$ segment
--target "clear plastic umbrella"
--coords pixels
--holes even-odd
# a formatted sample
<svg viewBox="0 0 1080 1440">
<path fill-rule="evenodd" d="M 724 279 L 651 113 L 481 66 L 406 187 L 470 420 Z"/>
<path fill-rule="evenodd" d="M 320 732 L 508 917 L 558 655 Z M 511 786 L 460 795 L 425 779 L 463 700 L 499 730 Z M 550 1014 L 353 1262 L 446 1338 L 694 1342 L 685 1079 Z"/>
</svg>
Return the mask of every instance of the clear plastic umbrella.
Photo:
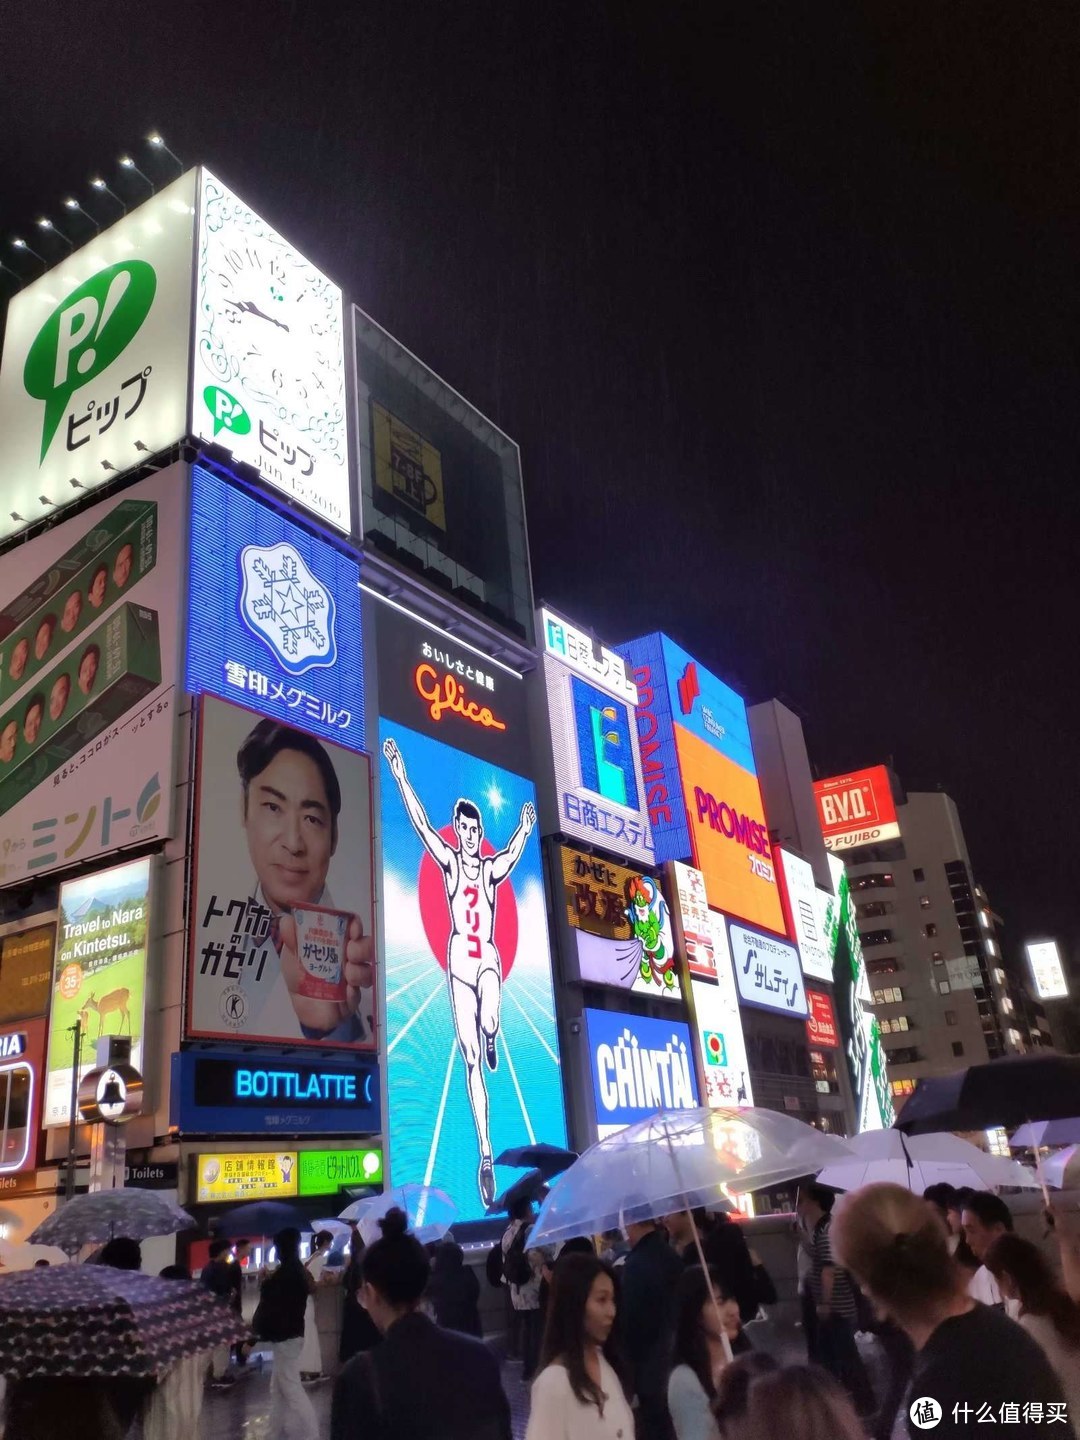
<svg viewBox="0 0 1080 1440">
<path fill-rule="evenodd" d="M 928 1185 L 945 1182 L 954 1186 L 979 1189 L 1001 1187 L 1038 1188 L 1039 1182 L 1035 1173 L 1010 1159 L 988 1154 L 970 1143 L 952 1134 L 931 1134 L 909 1137 L 894 1129 L 863 1133 L 846 1142 L 853 1153 L 850 1157 L 831 1163 L 817 1175 L 820 1183 L 836 1190 L 852 1190 L 869 1183 L 890 1181 L 922 1194 Z"/>
<path fill-rule="evenodd" d="M 726 1199 L 726 1192 L 759 1189 L 817 1172 L 825 1163 L 850 1155 L 847 1143 L 779 1112 L 753 1107 L 661 1112 L 591 1146 L 563 1175 L 543 1204 L 529 1239 L 537 1247 L 625 1226 L 629 1222 L 657 1218 L 683 1208 L 713 1204 Z"/>
<path fill-rule="evenodd" d="M 1059 1189 L 1070 1189 L 1080 1187 L 1080 1145 L 1073 1145 L 1056 1153 L 1043 1160 L 1042 1165 L 1045 1178 L 1048 1184 Z"/>
<path fill-rule="evenodd" d="M 409 1184 L 386 1191 L 382 1194 L 353 1202 L 338 1216 L 341 1221 L 356 1221 L 359 1232 L 365 1244 L 371 1244 L 381 1236 L 377 1221 L 393 1208 L 401 1208 L 408 1218 L 410 1229 L 422 1243 L 429 1243 L 443 1238 L 457 1217 L 455 1204 L 446 1193 L 434 1187 L 417 1184 Z"/>
</svg>

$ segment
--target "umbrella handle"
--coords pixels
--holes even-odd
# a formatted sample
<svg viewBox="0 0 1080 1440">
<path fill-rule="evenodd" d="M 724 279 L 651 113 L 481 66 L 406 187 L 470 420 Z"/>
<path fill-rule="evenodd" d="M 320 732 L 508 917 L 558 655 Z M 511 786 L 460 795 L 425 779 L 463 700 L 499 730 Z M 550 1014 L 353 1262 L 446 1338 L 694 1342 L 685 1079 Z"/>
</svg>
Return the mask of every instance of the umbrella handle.
<svg viewBox="0 0 1080 1440">
<path fill-rule="evenodd" d="M 734 1358 L 729 1338 L 723 1325 L 719 1304 L 701 1242 L 696 1223 L 693 1218 L 686 1187 L 682 1186 L 682 1179 L 670 1133 L 666 1133 L 666 1137 L 673 1168 L 683 1192 L 684 1207 L 689 1218 L 700 1265 L 705 1276 L 709 1296 L 715 1311 L 726 1364 L 730 1364 Z"/>
</svg>

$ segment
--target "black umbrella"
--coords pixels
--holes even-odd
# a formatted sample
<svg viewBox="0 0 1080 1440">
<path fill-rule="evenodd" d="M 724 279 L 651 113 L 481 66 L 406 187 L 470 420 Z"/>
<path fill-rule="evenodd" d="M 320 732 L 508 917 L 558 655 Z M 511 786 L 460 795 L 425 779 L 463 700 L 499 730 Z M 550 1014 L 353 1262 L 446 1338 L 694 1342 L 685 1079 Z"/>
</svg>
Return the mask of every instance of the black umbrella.
<svg viewBox="0 0 1080 1440">
<path fill-rule="evenodd" d="M 243 1237 L 252 1235 L 271 1237 L 283 1229 L 293 1227 L 302 1230 L 310 1229 L 310 1224 L 297 1208 L 279 1201 L 261 1200 L 247 1203 L 225 1213 L 213 1223 L 214 1230 L 223 1237 Z"/>
<path fill-rule="evenodd" d="M 530 1145 L 511 1148 L 503 1151 L 496 1159 L 496 1164 L 517 1168 L 538 1169 L 547 1180 L 567 1170 L 579 1158 L 577 1152 L 545 1143 L 535 1143 Z"/>
<path fill-rule="evenodd" d="M 541 1199 L 546 1190 L 546 1181 L 540 1170 L 534 1168 L 521 1177 L 496 1198 L 489 1208 L 489 1213 L 508 1212 L 521 1200 L 526 1199 L 534 1202 Z"/>
<path fill-rule="evenodd" d="M 1011 1129 L 1032 1119 L 1051 1120 L 1075 1115 L 1080 1097 L 1080 1057 L 1069 1057 L 1050 1052 L 1022 1056 L 1010 1056 L 976 1065 L 948 1076 L 920 1080 L 896 1122 L 896 1128 L 910 1134 L 981 1130 L 1001 1126 Z"/>
</svg>

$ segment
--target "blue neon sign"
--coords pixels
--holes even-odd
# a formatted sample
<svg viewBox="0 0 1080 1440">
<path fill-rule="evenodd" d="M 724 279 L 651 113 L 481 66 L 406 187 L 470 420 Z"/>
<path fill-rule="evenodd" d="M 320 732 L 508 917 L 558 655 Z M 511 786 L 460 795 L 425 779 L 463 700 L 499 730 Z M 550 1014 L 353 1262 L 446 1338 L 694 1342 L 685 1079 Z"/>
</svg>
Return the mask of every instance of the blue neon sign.
<svg viewBox="0 0 1080 1440">
<path fill-rule="evenodd" d="M 358 565 L 354 559 L 198 464 L 193 467 L 186 688 L 191 694 L 209 693 L 243 705 L 315 735 L 356 750 L 364 750 L 364 698 Z"/>
<path fill-rule="evenodd" d="M 674 734 L 671 703 L 661 634 L 656 633 L 619 645 L 618 652 L 624 659 L 639 692 L 636 714 L 646 808 L 652 830 L 656 861 L 681 860 L 692 853 Z"/>
<path fill-rule="evenodd" d="M 338 1061 L 302 1060 L 263 1051 L 255 1062 L 250 1052 L 186 1050 L 171 1057 L 173 1066 L 171 1123 L 183 1133 L 224 1135 L 301 1133 L 307 1135 L 376 1134 L 381 1128 L 378 1066 L 371 1058 Z"/>
</svg>

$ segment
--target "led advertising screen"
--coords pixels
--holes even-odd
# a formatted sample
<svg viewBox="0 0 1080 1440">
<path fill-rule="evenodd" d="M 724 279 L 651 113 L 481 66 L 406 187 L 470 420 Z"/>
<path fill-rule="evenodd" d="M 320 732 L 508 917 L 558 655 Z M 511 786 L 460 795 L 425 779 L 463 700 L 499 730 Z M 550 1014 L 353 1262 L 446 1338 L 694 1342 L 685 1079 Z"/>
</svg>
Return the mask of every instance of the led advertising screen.
<svg viewBox="0 0 1080 1440">
<path fill-rule="evenodd" d="M 96 1041 L 107 1035 L 127 1036 L 131 1041 L 131 1063 L 137 1071 L 142 1069 L 146 973 L 151 920 L 152 860 L 147 857 L 63 883 L 60 888 L 58 928 L 49 1029 L 44 1126 L 68 1125 L 74 1060 L 74 1027 L 77 1021 L 82 1029 L 79 1081 L 96 1066 Z"/>
<path fill-rule="evenodd" d="M 255 708 L 264 714 L 349 748 L 364 749 L 364 683 L 358 566 L 355 560 L 201 466 L 193 467 L 190 554 L 190 586 L 186 687 L 191 694 L 209 693 Z"/>
<path fill-rule="evenodd" d="M 704 873 L 710 906 L 775 932 L 785 933 L 785 925 L 772 856 L 772 850 L 758 779 L 694 734 L 675 725 L 676 744 L 689 813 L 693 857 L 697 868 Z"/>
<path fill-rule="evenodd" d="M 661 635 L 656 633 L 619 645 L 618 652 L 625 660 L 638 695 L 636 718 L 645 793 L 645 808 L 652 831 L 657 863 L 683 859 L 691 855 L 691 844 L 675 742 L 672 710 Z"/>
<path fill-rule="evenodd" d="M 648 816 L 636 721 L 637 688 L 627 675 L 623 659 L 547 609 L 540 610 L 537 623 L 544 642 L 543 665 L 558 811 L 557 832 L 604 848 L 624 858 L 647 866 L 654 862 L 654 849 Z"/>
<path fill-rule="evenodd" d="M 839 1035 L 836 1017 L 831 999 L 825 992 L 808 988 L 807 993 L 809 1012 L 806 1024 L 808 1044 L 810 1048 L 837 1048 L 839 1044 Z"/>
<path fill-rule="evenodd" d="M 669 868 L 674 894 L 677 943 L 683 958 L 684 976 L 697 1043 L 698 1072 L 705 1103 L 714 1108 L 754 1104 L 738 995 L 723 917 L 708 909 L 703 875 L 697 870 L 674 861 Z"/>
<path fill-rule="evenodd" d="M 382 601 L 376 608 L 379 667 L 379 704 L 381 713 L 431 738 L 522 774 L 530 768 L 529 728 L 524 683 L 520 675 L 433 624 Z"/>
<path fill-rule="evenodd" d="M 187 391 L 196 174 L 193 170 L 136 207 L 9 299 L 0 373 L 0 435 L 3 439 L 0 479 L 5 503 L 0 508 L 0 541 L 41 520 L 179 441 L 187 431 Z"/>
<path fill-rule="evenodd" d="M 669 909 L 658 879 L 566 846 L 560 848 L 564 903 L 577 955 L 579 979 L 588 983 L 604 985 L 651 996 L 678 999 L 680 991 Z"/>
<path fill-rule="evenodd" d="M 1040 1001 L 1068 997 L 1068 987 L 1061 961 L 1058 946 L 1055 941 L 1027 942 L 1025 948 L 1037 995 Z"/>
<path fill-rule="evenodd" d="M 844 863 L 833 853 L 828 858 L 838 901 L 834 979 L 836 1007 L 856 1105 L 857 1132 L 891 1127 L 895 1116 L 877 1018 L 869 1007 L 871 995 L 856 919 L 855 908 Z"/>
<path fill-rule="evenodd" d="M 191 902 L 189 909 L 187 1036 L 373 1050 L 377 1047 L 370 761 L 367 757 L 243 708 L 205 695 L 200 702 Z"/>
<path fill-rule="evenodd" d="M 7 885 L 172 834 L 182 541 L 185 526 L 186 470 L 177 464 L 5 555 L 0 580 L 0 884 Z"/>
<path fill-rule="evenodd" d="M 0 1027 L 0 1178 L 35 1169 L 37 1163 L 45 1066 L 46 1022 L 42 1017 Z"/>
<path fill-rule="evenodd" d="M 749 774 L 757 775 L 745 704 L 741 696 L 710 672 L 667 636 L 663 634 L 660 638 L 664 659 L 669 701 L 674 722 L 719 752 Z"/>
<path fill-rule="evenodd" d="M 517 774 L 384 718 L 380 719 L 390 1164 L 392 1183 L 430 1182 L 451 1196 L 463 1221 L 482 1217 L 498 1189 L 516 1179 L 516 1172 L 493 1170 L 492 1159 L 505 1147 L 536 1141 L 565 1145 L 563 1090 L 554 1012 L 545 896 L 533 784 Z"/>
<path fill-rule="evenodd" d="M 173 1056 L 170 1123 L 182 1134 L 340 1134 L 357 1135 L 378 1133 L 381 1127 L 377 1060 L 354 1055 L 298 1060 L 293 1056 L 262 1051 L 187 1050 Z"/>
<path fill-rule="evenodd" d="M 54 924 L 42 924 L 12 931 L 0 938 L 0 1024 L 45 1015 L 48 1009 L 57 929 Z"/>
<path fill-rule="evenodd" d="M 662 1110 L 692 1109 L 700 1105 L 689 1027 L 683 1022 L 656 1019 L 614 1011 L 586 1009 L 585 1015 L 595 1109 L 597 1138 L 602 1139 Z"/>
<path fill-rule="evenodd" d="M 835 933 L 837 898 L 816 885 L 812 868 L 806 860 L 776 845 L 773 852 L 784 895 L 790 935 L 798 946 L 804 976 L 832 983 L 834 946 L 829 937 Z"/>
<path fill-rule="evenodd" d="M 341 532 L 352 532 L 348 423 L 346 415 L 343 306 L 341 290 L 211 173 L 200 171 L 197 288 L 191 394 L 192 426 L 196 438 L 224 447 L 235 460 L 254 467 L 269 485 Z"/>
<path fill-rule="evenodd" d="M 899 837 L 900 831 L 888 771 L 881 765 L 815 782 L 814 789 L 824 839 L 827 849 L 838 851 L 863 845 L 878 843 Z"/>
</svg>

